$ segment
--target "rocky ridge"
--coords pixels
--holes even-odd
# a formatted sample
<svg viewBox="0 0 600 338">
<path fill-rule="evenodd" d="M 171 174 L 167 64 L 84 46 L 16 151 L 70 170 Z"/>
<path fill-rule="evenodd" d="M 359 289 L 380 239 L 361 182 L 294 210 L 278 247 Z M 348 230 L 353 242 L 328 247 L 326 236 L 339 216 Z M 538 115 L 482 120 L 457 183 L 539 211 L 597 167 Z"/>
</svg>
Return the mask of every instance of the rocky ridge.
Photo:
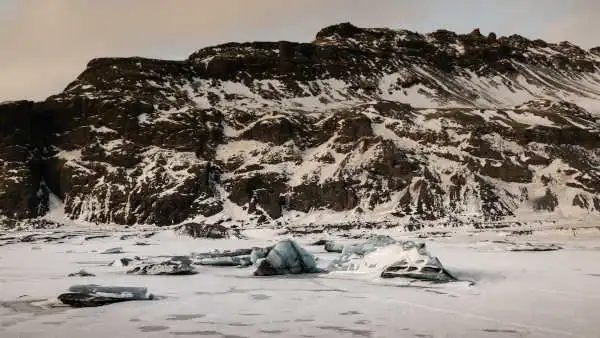
<svg viewBox="0 0 600 338">
<path fill-rule="evenodd" d="M 466 217 L 494 220 L 526 213 L 542 213 L 563 217 L 600 211 L 600 178 L 598 150 L 600 103 L 600 49 L 585 50 L 566 42 L 555 44 L 514 35 L 508 37 L 484 36 L 477 30 L 467 35 L 440 30 L 425 35 L 403 30 L 359 28 L 347 23 L 323 28 L 312 43 L 276 42 L 230 43 L 201 49 L 182 62 L 137 58 L 104 58 L 91 60 L 84 71 L 64 91 L 41 102 L 16 101 L 0 104 L 0 210 L 5 222 L 58 215 L 81 222 L 170 225 L 192 222 L 214 224 L 327 223 L 327 213 L 347 222 L 398 222 L 403 219 L 439 220 Z"/>
</svg>

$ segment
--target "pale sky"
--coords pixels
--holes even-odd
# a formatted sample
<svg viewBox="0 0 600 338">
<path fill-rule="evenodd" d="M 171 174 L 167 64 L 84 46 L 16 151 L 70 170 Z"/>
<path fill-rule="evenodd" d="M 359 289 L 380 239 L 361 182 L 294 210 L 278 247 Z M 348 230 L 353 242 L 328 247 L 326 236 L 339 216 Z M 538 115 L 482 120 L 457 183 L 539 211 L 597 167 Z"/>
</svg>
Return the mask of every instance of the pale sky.
<svg viewBox="0 0 600 338">
<path fill-rule="evenodd" d="M 41 99 L 59 92 L 83 70 L 91 58 L 109 56 L 139 56 L 172 59 L 183 59 L 196 50 L 209 45 L 231 41 L 311 41 L 319 29 L 332 24 L 349 21 L 358 26 L 367 27 L 384 27 L 415 30 L 423 33 L 443 28 L 466 34 L 478 26 L 484 34 L 493 31 L 500 35 L 520 34 L 529 38 L 540 38 L 553 42 L 568 40 L 585 48 L 600 45 L 600 1 L 596 0 L 298 0 L 0 0 L 0 101 L 19 99 Z"/>
</svg>

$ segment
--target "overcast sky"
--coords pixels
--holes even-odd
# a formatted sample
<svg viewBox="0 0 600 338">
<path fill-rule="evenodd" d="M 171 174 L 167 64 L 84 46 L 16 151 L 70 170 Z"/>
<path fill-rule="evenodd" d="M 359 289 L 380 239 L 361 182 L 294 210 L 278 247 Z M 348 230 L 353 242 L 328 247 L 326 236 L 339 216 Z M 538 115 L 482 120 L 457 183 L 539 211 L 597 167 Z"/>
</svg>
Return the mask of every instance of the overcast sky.
<svg viewBox="0 0 600 338">
<path fill-rule="evenodd" d="M 101 56 L 141 56 L 174 59 L 182 59 L 194 51 L 204 46 L 230 41 L 276 40 L 311 41 L 318 30 L 328 25 L 348 21 L 360 26 L 401 28 L 427 32 L 440 28 L 466 33 L 478 26 L 484 34 L 493 31 L 503 36 L 517 33 L 532 38 L 540 38 L 555 42 L 568 40 L 587 48 L 600 45 L 599 25 L 600 1 L 595 0 L 297 0 L 0 0 L 0 101 L 25 98 L 40 99 L 60 91 L 83 70 L 89 59 Z"/>
</svg>

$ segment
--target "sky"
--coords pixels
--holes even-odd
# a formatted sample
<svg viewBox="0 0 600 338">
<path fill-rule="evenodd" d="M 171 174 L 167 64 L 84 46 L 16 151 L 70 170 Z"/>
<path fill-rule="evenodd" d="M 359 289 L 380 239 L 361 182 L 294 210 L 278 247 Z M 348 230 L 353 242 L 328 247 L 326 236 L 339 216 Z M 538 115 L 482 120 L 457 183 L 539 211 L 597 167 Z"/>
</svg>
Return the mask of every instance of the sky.
<svg viewBox="0 0 600 338">
<path fill-rule="evenodd" d="M 570 41 L 586 48 L 600 45 L 600 19 L 600 1 L 593 0 L 310 0 L 27 0 L 0 0 L 0 101 L 20 99 L 41 99 L 59 92 L 82 71 L 89 60 L 96 57 L 117 56 L 139 56 L 169 59 L 183 59 L 196 50 L 206 46 L 232 41 L 311 41 L 321 28 L 341 22 L 349 22 L 362 27 L 385 27 L 414 30 L 424 33 L 443 28 L 466 34 L 478 26 L 484 34 L 493 31 L 500 35 L 518 34 L 531 38 L 541 38 L 550 42 Z"/>
</svg>

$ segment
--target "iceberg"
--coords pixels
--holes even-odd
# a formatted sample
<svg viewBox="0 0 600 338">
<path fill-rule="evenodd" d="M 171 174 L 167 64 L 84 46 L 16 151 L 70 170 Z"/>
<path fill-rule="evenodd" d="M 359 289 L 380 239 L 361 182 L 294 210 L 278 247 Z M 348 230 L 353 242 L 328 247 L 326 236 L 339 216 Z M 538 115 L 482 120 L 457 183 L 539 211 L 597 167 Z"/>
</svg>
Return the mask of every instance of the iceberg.
<svg viewBox="0 0 600 338">
<path fill-rule="evenodd" d="M 111 248 L 106 250 L 101 253 L 103 254 L 119 254 L 124 252 L 122 247 L 114 247 L 116 248 Z"/>
<path fill-rule="evenodd" d="M 164 261 L 155 263 L 151 262 L 143 263 L 134 267 L 127 272 L 128 274 L 145 275 L 188 275 L 197 273 L 191 265 L 191 258 L 183 256 L 176 256 Z"/>
<path fill-rule="evenodd" d="M 397 241 L 388 236 L 375 235 L 360 244 L 344 245 L 340 243 L 326 242 L 327 251 L 334 252 L 341 252 L 340 256 L 329 264 L 328 269 L 321 269 L 317 265 L 315 256 L 299 245 L 296 241 L 289 239 L 280 241 L 274 246 L 262 248 L 258 247 L 228 251 L 216 251 L 192 255 L 193 264 L 199 265 L 220 266 L 255 267 L 254 276 L 267 276 L 291 274 L 333 272 L 351 272 L 376 274 L 380 278 L 393 278 L 400 277 L 433 281 L 444 282 L 456 280 L 443 266 L 438 258 L 431 256 L 427 250 L 424 243 L 416 243 L 412 241 Z"/>
<path fill-rule="evenodd" d="M 296 242 L 290 239 L 279 241 L 276 245 L 262 248 L 256 247 L 249 249 L 241 249 L 233 251 L 216 251 L 205 253 L 193 254 L 194 264 L 200 265 L 223 266 L 234 266 L 243 267 L 256 266 L 254 276 L 264 276 L 290 274 L 311 273 L 324 272 L 317 267 L 315 257 Z"/>
<path fill-rule="evenodd" d="M 252 259 L 254 251 L 266 250 L 262 248 L 253 248 L 249 249 L 240 249 L 232 251 L 216 251 L 204 253 L 195 253 L 191 255 L 194 261 L 194 264 L 198 265 L 221 266 L 234 266 L 245 267 L 250 266 L 256 262 L 256 258 Z"/>
<path fill-rule="evenodd" d="M 506 250 L 511 251 L 529 251 L 534 252 L 551 251 L 555 251 L 560 250 L 563 248 L 560 246 L 552 243 L 548 244 L 542 243 L 530 243 L 528 242 L 520 244 L 514 243 Z"/>
<path fill-rule="evenodd" d="M 437 258 L 430 255 L 426 248 L 424 243 L 416 243 L 412 241 L 399 242 L 388 236 L 373 236 L 363 243 L 344 246 L 340 257 L 329 264 L 328 271 L 333 272 L 343 272 L 374 273 L 383 278 L 391 278 L 400 277 L 445 282 L 457 280 L 443 266 Z"/>
<path fill-rule="evenodd" d="M 87 272 L 86 270 L 82 269 L 81 270 L 75 273 L 71 273 L 67 276 L 70 277 L 95 277 L 95 274 Z"/>
<path fill-rule="evenodd" d="M 91 284 L 87 285 L 75 285 L 70 287 L 67 293 L 63 293 L 57 297 L 64 304 L 74 307 L 94 307 L 121 302 L 139 300 L 150 300 L 155 299 L 153 295 L 148 293 L 146 287 L 131 287 L 103 286 Z"/>
<path fill-rule="evenodd" d="M 345 245 L 338 243 L 329 241 L 325 243 L 324 248 L 327 252 L 342 253 L 344 246 Z"/>
<path fill-rule="evenodd" d="M 265 276 L 289 274 L 314 273 L 325 272 L 321 269 L 317 267 L 315 256 L 303 248 L 295 241 L 288 239 L 279 242 L 271 249 L 260 252 L 260 254 L 266 253 L 265 258 L 257 258 L 257 267 L 254 273 L 255 276 Z"/>
</svg>

